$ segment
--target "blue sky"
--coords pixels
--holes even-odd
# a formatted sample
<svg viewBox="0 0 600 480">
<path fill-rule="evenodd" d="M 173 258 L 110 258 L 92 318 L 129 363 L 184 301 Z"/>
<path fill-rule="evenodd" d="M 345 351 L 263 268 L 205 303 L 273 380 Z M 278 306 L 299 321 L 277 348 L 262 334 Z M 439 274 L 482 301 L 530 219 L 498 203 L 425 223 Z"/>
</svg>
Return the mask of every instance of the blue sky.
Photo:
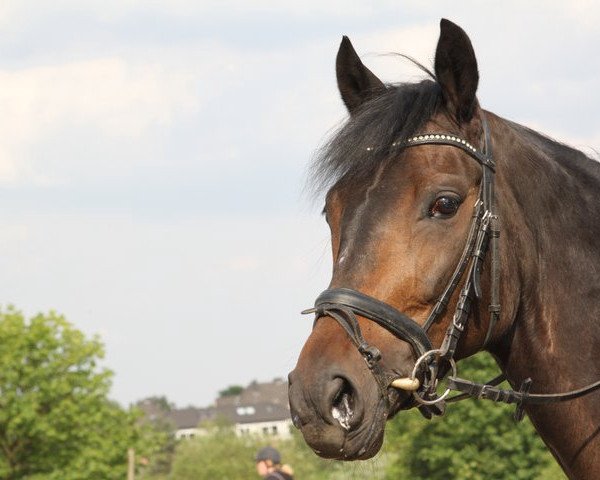
<svg viewBox="0 0 600 480">
<path fill-rule="evenodd" d="M 0 244 L 0 304 L 14 304 L 28 314 L 55 309 L 88 334 L 99 334 L 106 346 L 106 364 L 116 372 L 112 396 L 123 403 L 162 393 L 180 405 L 206 405 L 227 385 L 284 376 L 292 368 L 312 322 L 299 314 L 327 284 L 329 272 L 328 232 L 319 214 L 322 205 L 303 193 L 307 166 L 316 148 L 346 116 L 336 90 L 333 63 L 342 34 L 349 35 L 365 63 L 386 81 L 417 81 L 420 72 L 386 53 L 403 52 L 431 65 L 442 15 L 460 24 L 471 37 L 480 64 L 480 103 L 486 108 L 590 152 L 600 147 L 600 60 L 595 47 L 600 44 L 600 7 L 593 1 L 568 2 L 375 2 L 177 1 L 164 2 L 118 1 L 88 2 L 64 1 L 5 1 L 0 7 Z"/>
</svg>

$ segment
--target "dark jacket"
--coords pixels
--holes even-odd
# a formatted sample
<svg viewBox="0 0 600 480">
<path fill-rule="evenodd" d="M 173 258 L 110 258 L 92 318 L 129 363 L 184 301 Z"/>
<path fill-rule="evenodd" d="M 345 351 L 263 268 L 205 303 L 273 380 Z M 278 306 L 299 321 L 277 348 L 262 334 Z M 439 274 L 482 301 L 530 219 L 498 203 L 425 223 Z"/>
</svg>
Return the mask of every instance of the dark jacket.
<svg viewBox="0 0 600 480">
<path fill-rule="evenodd" d="M 281 471 L 275 471 L 273 472 L 268 474 L 265 478 L 267 480 L 293 480 L 293 477 L 290 475 Z"/>
</svg>

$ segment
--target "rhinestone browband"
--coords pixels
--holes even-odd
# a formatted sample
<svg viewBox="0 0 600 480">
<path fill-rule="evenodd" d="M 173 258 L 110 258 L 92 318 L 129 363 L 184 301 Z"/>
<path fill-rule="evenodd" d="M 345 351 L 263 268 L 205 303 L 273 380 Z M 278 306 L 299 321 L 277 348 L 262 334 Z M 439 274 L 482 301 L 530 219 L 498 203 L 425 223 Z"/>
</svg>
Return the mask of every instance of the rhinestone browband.
<svg viewBox="0 0 600 480">
<path fill-rule="evenodd" d="M 482 165 L 489 168 L 493 171 L 495 170 L 495 163 L 491 157 L 486 155 L 481 152 L 467 141 L 455 135 L 449 134 L 428 133 L 411 137 L 403 142 L 395 142 L 391 144 L 391 147 L 409 147 L 421 145 L 429 145 L 433 144 L 453 146 L 460 148 L 476 160 Z M 373 151 L 373 147 L 368 147 L 366 151 Z"/>
</svg>

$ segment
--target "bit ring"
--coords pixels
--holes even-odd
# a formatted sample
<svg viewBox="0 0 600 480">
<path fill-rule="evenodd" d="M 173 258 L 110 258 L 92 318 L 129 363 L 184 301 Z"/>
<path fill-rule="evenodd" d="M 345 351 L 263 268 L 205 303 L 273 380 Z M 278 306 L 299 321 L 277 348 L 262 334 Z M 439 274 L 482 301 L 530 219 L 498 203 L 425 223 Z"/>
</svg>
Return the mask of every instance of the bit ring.
<svg viewBox="0 0 600 480">
<path fill-rule="evenodd" d="M 419 403 L 423 405 L 432 405 L 442 401 L 451 393 L 451 389 L 447 388 L 443 394 L 431 400 L 427 400 L 422 397 L 418 392 L 418 390 L 413 392 L 412 394 L 415 400 Z M 441 349 L 434 349 L 426 352 L 418 358 L 412 371 L 410 378 L 415 380 L 418 369 L 421 363 L 428 358 L 433 355 L 439 355 L 443 353 Z M 452 371 L 452 376 L 457 377 L 457 370 L 456 363 L 452 357 L 449 361 Z"/>
</svg>

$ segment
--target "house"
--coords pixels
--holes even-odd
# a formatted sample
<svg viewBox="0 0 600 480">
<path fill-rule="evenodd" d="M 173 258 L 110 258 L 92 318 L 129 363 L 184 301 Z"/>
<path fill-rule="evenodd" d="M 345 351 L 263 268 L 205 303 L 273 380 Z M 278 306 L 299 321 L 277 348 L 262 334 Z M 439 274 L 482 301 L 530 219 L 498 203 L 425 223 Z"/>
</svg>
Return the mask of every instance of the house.
<svg viewBox="0 0 600 480">
<path fill-rule="evenodd" d="M 202 408 L 188 407 L 181 409 L 173 409 L 168 415 L 168 419 L 174 427 L 176 439 L 187 438 L 192 438 L 206 432 L 198 426 L 203 422 L 213 420 L 215 417 L 214 407 Z"/>
<path fill-rule="evenodd" d="M 289 437 L 292 424 L 288 399 L 288 383 L 282 379 L 278 378 L 270 382 L 263 383 L 253 382 L 239 394 L 218 398 L 215 407 L 216 414 L 233 422 L 237 435 L 261 434 L 266 435 L 275 435 L 281 438 Z"/>
<path fill-rule="evenodd" d="M 136 405 L 144 414 L 145 420 L 173 431 L 177 439 L 184 438 L 191 438 L 201 433 L 201 430 L 197 427 L 202 423 L 215 418 L 214 407 L 202 408 L 190 407 L 178 409 L 168 402 L 164 396 L 162 397 L 152 397 L 139 401 Z"/>
<path fill-rule="evenodd" d="M 157 405 L 150 399 L 146 401 L 139 402 L 138 406 L 145 412 L 147 418 L 154 421 L 158 419 L 168 422 L 171 426 L 177 439 L 194 437 L 205 434 L 206 430 L 200 426 L 204 422 L 224 418 L 234 426 L 237 435 L 273 435 L 283 439 L 289 437 L 292 424 L 288 400 L 288 384 L 281 377 L 269 382 L 260 383 L 255 381 L 243 389 L 239 394 L 223 396 L 217 399 L 214 405 L 206 408 L 187 407 L 182 409 L 172 408 L 166 408 L 162 405 Z"/>
</svg>

